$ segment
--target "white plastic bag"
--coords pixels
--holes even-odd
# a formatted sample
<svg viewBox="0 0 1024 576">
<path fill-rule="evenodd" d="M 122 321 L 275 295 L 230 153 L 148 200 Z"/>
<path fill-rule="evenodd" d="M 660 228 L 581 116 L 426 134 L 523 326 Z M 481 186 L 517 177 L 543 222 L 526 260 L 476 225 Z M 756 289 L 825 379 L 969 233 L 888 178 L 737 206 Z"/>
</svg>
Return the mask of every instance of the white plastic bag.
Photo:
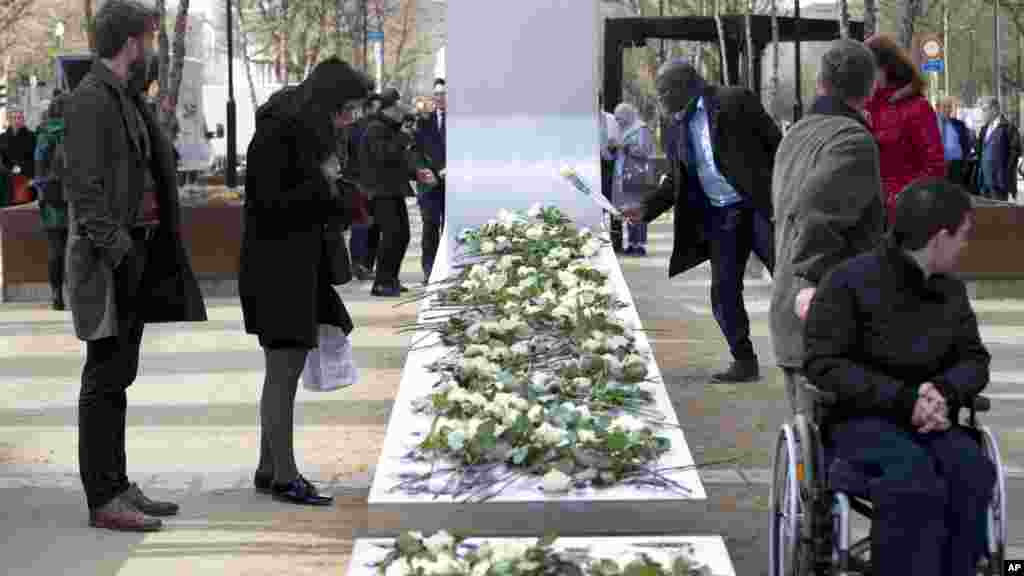
<svg viewBox="0 0 1024 576">
<path fill-rule="evenodd" d="M 309 351 L 301 378 L 304 386 L 307 390 L 319 392 L 333 391 L 350 386 L 358 382 L 359 374 L 353 358 L 351 342 L 345 333 L 339 328 L 333 325 L 319 324 L 318 348 Z"/>
</svg>

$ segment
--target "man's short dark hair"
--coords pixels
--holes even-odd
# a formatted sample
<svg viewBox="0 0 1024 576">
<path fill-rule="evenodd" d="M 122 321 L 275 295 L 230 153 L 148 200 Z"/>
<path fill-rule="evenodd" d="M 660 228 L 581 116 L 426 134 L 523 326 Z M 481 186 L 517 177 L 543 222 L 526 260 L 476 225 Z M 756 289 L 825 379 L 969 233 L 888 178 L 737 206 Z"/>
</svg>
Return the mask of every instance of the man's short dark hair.
<svg viewBox="0 0 1024 576">
<path fill-rule="evenodd" d="M 876 62 L 873 53 L 861 42 L 848 39 L 840 39 L 832 42 L 828 50 L 821 58 L 818 76 L 819 81 L 826 86 L 831 95 L 841 100 L 862 99 L 870 96 L 876 73 Z"/>
<path fill-rule="evenodd" d="M 893 239 L 899 247 L 911 251 L 923 249 L 931 239 L 942 230 L 946 230 L 951 234 L 955 234 L 973 208 L 970 196 L 962 186 L 941 178 L 929 178 L 916 181 L 904 189 L 898 196 L 895 212 L 895 222 L 891 233 Z"/>
<path fill-rule="evenodd" d="M 129 39 L 142 37 L 145 32 L 152 29 L 158 20 L 158 14 L 154 9 L 137 0 L 107 0 L 97 12 L 95 16 L 95 26 L 96 52 L 99 57 L 109 59 L 114 57 L 122 50 Z"/>
<path fill-rule="evenodd" d="M 446 83 L 445 79 L 441 78 L 436 78 L 434 81 L 434 87 L 435 87 L 439 86 L 446 87 Z"/>
</svg>

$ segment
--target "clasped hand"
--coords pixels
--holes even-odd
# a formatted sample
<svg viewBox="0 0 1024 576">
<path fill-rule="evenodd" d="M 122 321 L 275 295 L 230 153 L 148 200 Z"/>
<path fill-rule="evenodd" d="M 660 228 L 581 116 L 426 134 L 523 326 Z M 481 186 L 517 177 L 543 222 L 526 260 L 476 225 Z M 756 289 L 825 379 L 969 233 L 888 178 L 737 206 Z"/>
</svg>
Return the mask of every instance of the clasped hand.
<svg viewBox="0 0 1024 576">
<path fill-rule="evenodd" d="M 935 431 L 945 431 L 950 427 L 949 410 L 944 397 L 930 381 L 921 384 L 918 390 L 918 397 L 913 409 L 911 423 L 919 433 L 924 434 Z"/>
</svg>

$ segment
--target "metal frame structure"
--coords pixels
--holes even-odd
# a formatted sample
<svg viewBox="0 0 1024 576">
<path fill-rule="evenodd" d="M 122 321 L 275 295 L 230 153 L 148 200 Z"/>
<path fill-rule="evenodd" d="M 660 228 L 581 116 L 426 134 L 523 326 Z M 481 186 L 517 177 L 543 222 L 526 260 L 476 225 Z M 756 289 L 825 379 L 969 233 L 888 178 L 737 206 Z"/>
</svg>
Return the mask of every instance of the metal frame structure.
<svg viewBox="0 0 1024 576">
<path fill-rule="evenodd" d="M 718 34 L 715 19 L 709 16 L 688 16 L 684 17 L 654 17 L 605 19 L 603 96 L 605 109 L 610 113 L 621 100 L 623 85 L 623 50 L 627 47 L 644 46 L 648 39 L 663 39 L 705 42 L 717 42 Z M 827 42 L 839 38 L 839 23 L 834 20 L 780 17 L 778 21 L 780 42 L 816 41 Z M 725 36 L 726 59 L 731 78 L 739 78 L 741 58 L 746 48 L 745 16 L 739 15 L 721 16 Z M 772 41 L 771 16 L 751 15 L 751 34 L 754 46 L 754 90 L 760 93 L 762 51 Z M 864 26 L 862 22 L 850 21 L 850 37 L 863 40 Z M 799 50 L 795 59 L 799 63 Z"/>
</svg>

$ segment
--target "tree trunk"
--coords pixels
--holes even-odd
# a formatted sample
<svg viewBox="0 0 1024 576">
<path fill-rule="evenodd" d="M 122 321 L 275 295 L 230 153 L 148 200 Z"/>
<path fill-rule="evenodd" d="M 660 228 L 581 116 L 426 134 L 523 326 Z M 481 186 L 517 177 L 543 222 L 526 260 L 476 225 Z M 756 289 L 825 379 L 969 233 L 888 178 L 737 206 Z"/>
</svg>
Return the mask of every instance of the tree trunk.
<svg viewBox="0 0 1024 576">
<path fill-rule="evenodd" d="M 720 4 L 721 0 L 714 0 L 714 15 L 719 43 L 720 57 L 720 67 L 724 86 L 728 86 L 732 84 L 730 77 L 724 25 L 721 17 Z"/>
<path fill-rule="evenodd" d="M 779 32 L 778 11 L 778 7 L 777 0 L 770 0 L 771 24 L 772 50 L 772 67 L 771 78 L 769 86 L 769 101 L 773 112 L 774 112 L 779 92 L 780 76 Z"/>
<path fill-rule="evenodd" d="M 286 86 L 289 82 L 290 78 L 290 73 L 289 66 L 290 62 L 289 53 L 289 29 L 290 25 L 289 0 L 282 0 L 281 14 L 278 31 L 278 65 L 277 63 L 279 81 Z"/>
<path fill-rule="evenodd" d="M 900 3 L 898 21 L 898 41 L 902 47 L 912 54 L 915 52 L 913 45 L 915 20 L 920 14 L 921 0 L 902 0 Z"/>
<path fill-rule="evenodd" d="M 186 39 L 188 19 L 188 13 L 190 0 L 178 0 L 178 10 L 175 21 L 173 48 L 173 60 L 168 82 L 169 84 L 167 92 L 161 94 L 161 111 L 164 128 L 172 141 L 177 138 L 178 126 L 176 111 L 182 79 L 186 48 Z"/>
<path fill-rule="evenodd" d="M 159 69 L 158 80 L 161 97 L 168 93 L 170 85 L 169 81 L 170 59 L 170 49 L 169 40 L 165 24 L 166 18 L 166 0 L 156 0 L 156 7 L 159 20 L 158 41 L 159 45 L 158 49 Z M 163 116 L 161 111 L 161 124 L 163 124 Z"/>
<path fill-rule="evenodd" d="M 755 0 L 749 0 L 745 16 L 746 44 L 746 86 L 757 93 L 759 88 L 755 86 L 754 53 L 754 45 L 752 33 L 752 14 L 755 10 Z"/>
<path fill-rule="evenodd" d="M 878 14 L 878 10 L 877 0 L 864 0 L 864 31 L 865 39 L 869 38 L 875 34 L 877 30 Z"/>
<path fill-rule="evenodd" d="M 704 47 L 702 42 L 695 42 L 695 54 L 693 58 L 695 69 L 703 75 L 704 55 Z M 699 0 L 699 16 L 705 16 L 705 0 Z"/>
<path fill-rule="evenodd" d="M 95 27 L 93 5 L 93 0 L 83 0 L 83 8 L 84 22 L 86 29 L 86 33 L 88 45 L 90 52 L 95 52 L 96 48 Z"/>
<path fill-rule="evenodd" d="M 839 26 L 840 37 L 846 39 L 850 37 L 849 9 L 848 0 L 838 0 Z"/>
<path fill-rule="evenodd" d="M 254 111 L 258 108 L 259 103 L 253 78 L 248 46 L 248 33 L 245 26 L 244 15 L 244 11 L 241 4 L 243 0 L 227 0 L 235 5 L 237 13 L 237 34 L 241 51 L 252 107 Z M 229 55 L 230 59 L 234 55 Z"/>
<path fill-rule="evenodd" d="M 397 74 L 401 67 L 403 53 L 413 25 L 412 20 L 412 2 L 404 1 L 402 7 L 401 22 L 399 32 L 399 40 L 395 50 L 394 73 Z"/>
</svg>

